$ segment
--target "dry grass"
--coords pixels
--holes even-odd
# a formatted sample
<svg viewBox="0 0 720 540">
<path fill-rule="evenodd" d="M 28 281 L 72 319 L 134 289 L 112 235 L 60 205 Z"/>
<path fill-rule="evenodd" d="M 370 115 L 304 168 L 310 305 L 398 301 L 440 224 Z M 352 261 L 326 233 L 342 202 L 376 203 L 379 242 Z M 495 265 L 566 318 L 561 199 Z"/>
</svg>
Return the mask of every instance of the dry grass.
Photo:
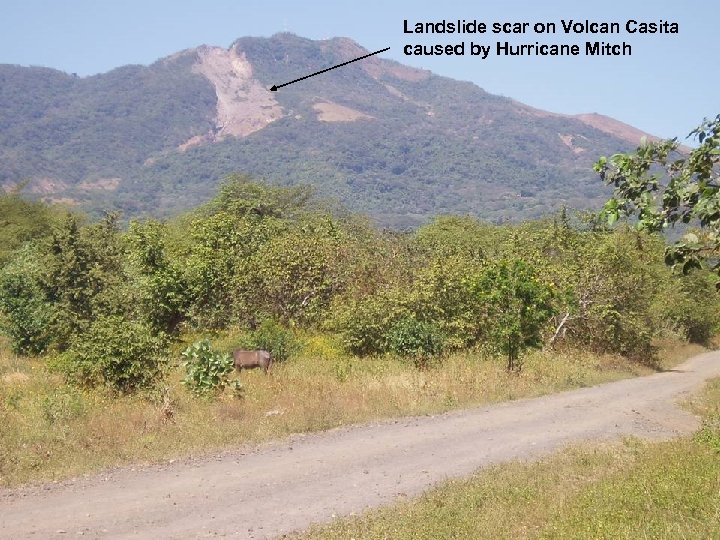
<svg viewBox="0 0 720 540">
<path fill-rule="evenodd" d="M 485 469 L 468 479 L 448 482 L 418 498 L 369 512 L 362 516 L 340 520 L 327 526 L 314 528 L 298 537 L 305 539 L 363 538 L 368 539 L 404 538 L 426 539 L 455 538 L 498 539 L 539 538 L 720 538 L 720 383 L 719 379 L 709 384 L 704 396 L 695 405 L 695 411 L 704 416 L 706 427 L 695 437 L 660 443 L 652 443 L 629 439 L 618 444 L 595 446 L 585 445 L 569 449 L 534 463 L 514 462 Z"/>
<path fill-rule="evenodd" d="M 303 357 L 275 366 L 268 377 L 259 372 L 243 372 L 244 398 L 238 399 L 227 393 L 214 400 L 194 399 L 180 383 L 181 369 L 171 369 L 165 386 L 146 394 L 119 398 L 103 391 L 82 391 L 66 386 L 58 375 L 49 373 L 41 360 L 16 357 L 0 349 L 0 485 L 12 486 L 27 482 L 65 478 L 120 464 L 150 462 L 207 452 L 231 445 L 264 441 L 293 433 L 322 430 L 338 426 L 393 416 L 431 414 L 455 408 L 539 395 L 649 373 L 648 369 L 619 358 L 581 353 L 534 353 L 528 356 L 522 374 L 506 374 L 501 360 L 487 360 L 470 354 L 453 356 L 423 372 L 398 359 L 360 359 L 344 357 L 327 337 L 309 338 Z M 665 344 L 667 366 L 702 350 L 694 346 Z"/>
</svg>

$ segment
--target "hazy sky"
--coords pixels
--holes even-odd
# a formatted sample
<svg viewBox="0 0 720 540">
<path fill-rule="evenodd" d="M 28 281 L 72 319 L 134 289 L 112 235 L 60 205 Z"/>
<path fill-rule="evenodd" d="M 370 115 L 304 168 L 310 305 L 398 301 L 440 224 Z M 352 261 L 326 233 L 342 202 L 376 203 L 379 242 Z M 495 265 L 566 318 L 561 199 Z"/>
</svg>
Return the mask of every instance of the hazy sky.
<svg viewBox="0 0 720 540">
<path fill-rule="evenodd" d="M 588 5 L 578 1 L 541 1 L 514 0 L 477 2 L 444 0 L 403 2 L 380 1 L 194 0 L 0 0 L 0 63 L 49 66 L 84 76 L 106 71 L 127 63 L 147 64 L 181 49 L 207 44 L 226 46 L 242 35 L 267 36 L 282 30 L 317 39 L 339 36 L 351 37 L 370 50 L 392 47 L 382 56 L 461 80 L 470 80 L 492 93 L 508 96 L 538 108 L 568 114 L 595 112 L 609 115 L 662 137 L 684 136 L 704 118 L 720 114 L 720 40 L 717 35 L 720 10 L 718 0 L 674 1 L 605 0 Z M 651 22 L 666 20 L 678 22 L 680 34 L 572 36 L 569 41 L 583 44 L 588 39 L 631 44 L 632 57 L 521 58 L 492 56 L 485 61 L 475 57 L 411 57 L 403 55 L 403 45 L 410 43 L 433 44 L 466 41 L 493 45 L 498 40 L 520 43 L 568 43 L 560 28 L 560 19 L 618 22 L 623 26 L 628 19 Z M 485 22 L 556 22 L 559 32 L 553 35 L 407 35 L 403 33 L 403 19 L 412 23 L 473 18 Z"/>
</svg>

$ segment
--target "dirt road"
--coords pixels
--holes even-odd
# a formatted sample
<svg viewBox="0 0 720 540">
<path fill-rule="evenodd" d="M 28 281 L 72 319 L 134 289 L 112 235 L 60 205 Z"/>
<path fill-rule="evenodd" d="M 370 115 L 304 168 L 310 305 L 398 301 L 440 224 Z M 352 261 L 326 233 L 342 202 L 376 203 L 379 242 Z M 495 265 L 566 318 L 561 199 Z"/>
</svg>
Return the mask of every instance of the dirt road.
<svg viewBox="0 0 720 540">
<path fill-rule="evenodd" d="M 665 438 L 696 429 L 698 419 L 676 407 L 675 401 L 700 387 L 705 379 L 720 375 L 720 352 L 697 356 L 673 371 L 547 396 L 430 417 L 409 418 L 296 437 L 254 449 L 240 450 L 201 460 L 192 460 L 138 470 L 122 469 L 69 483 L 0 492 L 0 538 L 67 538 L 81 536 L 92 538 L 193 538 L 219 535 L 246 538 L 274 537 L 340 515 L 387 503 L 402 495 L 412 496 L 449 477 L 465 475 L 482 466 L 515 458 L 533 458 L 571 442 L 613 438 L 630 434 L 644 437 Z"/>
</svg>

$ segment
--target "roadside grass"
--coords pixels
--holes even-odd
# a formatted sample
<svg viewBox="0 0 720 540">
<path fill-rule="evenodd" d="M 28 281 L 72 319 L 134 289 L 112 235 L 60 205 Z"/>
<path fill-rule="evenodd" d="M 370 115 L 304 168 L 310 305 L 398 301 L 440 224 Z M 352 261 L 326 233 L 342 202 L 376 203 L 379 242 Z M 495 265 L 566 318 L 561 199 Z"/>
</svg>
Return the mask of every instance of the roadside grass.
<svg viewBox="0 0 720 540">
<path fill-rule="evenodd" d="M 295 539 L 375 539 L 398 538 L 428 539 L 469 538 L 515 539 L 520 538 L 720 538 L 720 378 L 708 383 L 704 393 L 691 404 L 691 408 L 703 417 L 703 427 L 696 435 L 667 442 L 654 443 L 631 438 L 616 444 L 576 446 L 533 463 L 518 461 L 485 469 L 468 479 L 451 481 L 417 498 L 354 517 L 346 518 L 324 527 L 315 527 Z"/>
<path fill-rule="evenodd" d="M 59 375 L 48 371 L 43 360 L 16 357 L 0 342 L 0 486 L 14 486 L 28 482 L 64 479 L 108 467 L 132 463 L 147 463 L 202 454 L 228 446 L 265 441 L 294 433 L 322 430 L 348 424 L 396 416 L 432 414 L 458 408 L 544 394 L 651 373 L 650 369 L 614 356 L 600 356 L 579 352 L 537 352 L 529 354 L 521 374 L 506 373 L 502 359 L 486 359 L 474 354 L 456 354 L 423 371 L 417 370 L 411 363 L 394 358 L 359 359 L 343 355 L 331 336 L 304 336 L 304 352 L 287 362 L 274 365 L 268 377 L 258 371 L 242 372 L 243 397 L 239 399 L 227 392 L 212 400 L 193 397 L 181 384 L 183 372 L 179 365 L 179 344 L 165 382 L 158 389 L 137 395 L 119 397 L 103 390 L 83 391 L 66 385 Z M 671 341 L 662 344 L 661 364 L 667 368 L 705 349 Z M 225 336 L 214 341 L 215 347 L 224 348 L 237 337 Z"/>
</svg>

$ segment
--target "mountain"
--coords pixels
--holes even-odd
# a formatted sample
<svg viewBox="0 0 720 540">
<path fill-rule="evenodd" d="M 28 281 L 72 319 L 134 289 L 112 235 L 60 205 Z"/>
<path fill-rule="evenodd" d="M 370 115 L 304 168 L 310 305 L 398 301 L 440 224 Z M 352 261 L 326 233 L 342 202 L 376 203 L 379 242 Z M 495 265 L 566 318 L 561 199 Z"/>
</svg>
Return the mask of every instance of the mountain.
<svg viewBox="0 0 720 540">
<path fill-rule="evenodd" d="M 147 66 L 125 66 L 103 74 L 83 78 L 46 68 L 0 65 L 0 185 L 8 189 L 25 180 L 25 189 L 51 200 L 83 205 L 91 210 L 117 208 L 129 216 L 170 214 L 206 201 L 226 174 L 239 171 L 279 184 L 313 183 L 320 195 L 338 199 L 352 210 L 368 213 L 387 226 L 413 226 L 438 213 L 470 213 L 492 221 L 537 217 L 564 205 L 576 208 L 598 207 L 608 194 L 590 167 L 598 156 L 632 149 L 644 133 L 615 120 L 597 114 L 569 116 L 538 110 L 508 98 L 489 94 L 472 83 L 457 81 L 375 56 L 271 92 L 269 88 L 370 52 L 346 37 L 315 41 L 284 33 L 268 38 L 240 38 L 227 48 L 208 46 L 182 51 Z"/>
</svg>

